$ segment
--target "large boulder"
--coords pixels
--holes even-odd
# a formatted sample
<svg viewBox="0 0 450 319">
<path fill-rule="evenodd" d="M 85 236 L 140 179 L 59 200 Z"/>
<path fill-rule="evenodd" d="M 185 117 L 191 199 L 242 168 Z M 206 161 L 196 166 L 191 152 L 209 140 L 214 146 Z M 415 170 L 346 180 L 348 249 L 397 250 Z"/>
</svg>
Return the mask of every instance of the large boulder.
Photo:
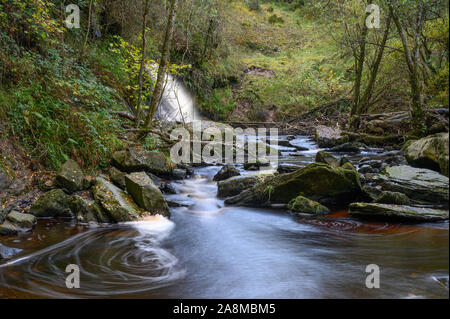
<svg viewBox="0 0 450 319">
<path fill-rule="evenodd" d="M 129 173 L 143 171 L 149 172 L 159 176 L 171 176 L 173 172 L 173 166 L 167 157 L 163 153 L 155 151 L 150 151 L 138 148 L 129 148 L 129 149 L 113 153 L 112 157 L 113 165 L 125 172 Z"/>
<path fill-rule="evenodd" d="M 223 181 L 218 182 L 218 196 L 222 198 L 227 197 L 235 196 L 239 194 L 243 191 L 247 189 L 252 187 L 262 179 L 256 176 L 236 176 Z"/>
<path fill-rule="evenodd" d="M 111 180 L 114 184 L 122 189 L 125 189 L 126 187 L 125 180 L 125 176 L 126 174 L 122 172 L 118 169 L 112 166 L 109 172 L 110 178 Z"/>
<path fill-rule="evenodd" d="M 361 194 L 361 185 L 358 174 L 354 168 L 350 163 L 346 163 L 341 167 L 335 168 L 323 163 L 313 163 L 292 173 L 275 176 L 267 179 L 263 182 L 258 184 L 252 188 L 245 191 L 240 194 L 225 201 L 229 205 L 256 206 L 268 206 L 268 204 L 287 204 L 293 199 L 300 195 L 319 202 L 323 204 L 338 204 L 349 203 L 353 201 Z"/>
<path fill-rule="evenodd" d="M 326 207 L 315 201 L 314 201 L 302 196 L 298 196 L 289 203 L 288 206 L 289 210 L 293 213 L 299 213 L 317 215 L 322 215 L 329 214 L 330 210 Z"/>
<path fill-rule="evenodd" d="M 427 208 L 415 207 L 403 205 L 382 204 L 376 203 L 351 203 L 349 210 L 349 215 L 355 217 L 371 219 L 397 219 L 413 221 L 417 222 L 434 221 L 447 220 L 449 217 L 449 212 L 446 210 L 440 210 Z"/>
<path fill-rule="evenodd" d="M 132 197 L 111 183 L 102 178 L 97 178 L 93 190 L 94 199 L 97 201 L 113 222 L 125 222 L 137 220 L 141 217 L 141 212 L 139 208 L 132 199 Z"/>
<path fill-rule="evenodd" d="M 126 175 L 125 180 L 127 192 L 131 195 L 137 204 L 142 208 L 154 215 L 158 214 L 164 216 L 170 217 L 170 211 L 167 203 L 162 194 L 160 190 L 153 182 L 148 175 L 144 172 L 139 172 Z"/>
<path fill-rule="evenodd" d="M 338 128 L 334 128 L 321 125 L 318 125 L 315 130 L 315 140 L 321 148 L 327 148 L 332 147 L 348 142 L 348 138 L 342 135 L 342 131 Z"/>
<path fill-rule="evenodd" d="M 39 218 L 64 217 L 72 218 L 73 215 L 70 209 L 68 201 L 68 197 L 63 190 L 59 189 L 54 189 L 44 194 L 37 200 L 33 204 L 30 208 L 29 212 L 33 215 Z"/>
<path fill-rule="evenodd" d="M 232 165 L 227 165 L 223 167 L 222 167 L 218 173 L 214 176 L 213 180 L 216 181 L 222 181 L 228 179 L 232 177 L 241 175 L 238 169 Z"/>
<path fill-rule="evenodd" d="M 378 198 L 376 198 L 374 202 L 377 203 L 385 204 L 406 205 L 410 205 L 411 201 L 410 201 L 409 197 L 404 194 L 397 192 L 384 191 L 381 194 Z"/>
<path fill-rule="evenodd" d="M 72 193 L 83 189 L 84 175 L 81 169 L 76 161 L 70 159 L 63 164 L 60 168 L 58 173 L 56 177 L 56 185 L 70 193 Z"/>
<path fill-rule="evenodd" d="M 449 132 L 445 133 L 440 133 L 412 142 L 406 149 L 406 153 L 405 155 L 408 162 L 413 166 L 435 170 L 448 177 L 449 175 Z"/>
<path fill-rule="evenodd" d="M 29 229 L 33 228 L 36 223 L 36 217 L 30 214 L 27 214 L 21 213 L 17 211 L 13 211 L 7 215 L 6 219 L 15 225 L 23 229 Z"/>
<path fill-rule="evenodd" d="M 82 196 L 74 195 L 69 198 L 69 205 L 73 214 L 77 217 L 78 222 L 87 224 L 88 223 L 110 223 L 111 221 L 108 215 L 100 206 L 100 205 L 93 200 L 86 199 L 81 197 Z"/>
<path fill-rule="evenodd" d="M 413 202 L 448 207 L 449 193 L 449 178 L 431 170 L 420 168 L 416 168 L 405 165 L 387 167 L 384 172 L 373 177 L 371 181 L 377 185 L 384 191 L 400 192 L 409 197 Z"/>
</svg>

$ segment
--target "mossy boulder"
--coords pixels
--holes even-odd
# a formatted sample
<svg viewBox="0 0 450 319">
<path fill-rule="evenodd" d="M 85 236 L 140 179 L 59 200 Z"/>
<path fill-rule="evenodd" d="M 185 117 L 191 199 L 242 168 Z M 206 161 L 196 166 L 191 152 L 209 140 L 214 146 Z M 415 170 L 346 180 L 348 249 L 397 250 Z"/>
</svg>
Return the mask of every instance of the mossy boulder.
<svg viewBox="0 0 450 319">
<path fill-rule="evenodd" d="M 313 163 L 292 173 L 280 175 L 268 178 L 263 182 L 258 184 L 252 188 L 243 192 L 239 195 L 231 198 L 225 202 L 229 205 L 258 206 L 266 206 L 269 204 L 287 204 L 293 199 L 301 195 L 324 204 L 337 204 L 350 203 L 361 194 L 361 185 L 358 174 L 352 165 L 348 163 L 341 167 L 335 168 L 329 165 L 322 163 Z"/>
<path fill-rule="evenodd" d="M 93 200 L 83 198 L 77 195 L 74 195 L 69 198 L 69 205 L 72 211 L 72 212 L 80 223 L 110 223 L 111 221 L 107 214 L 100 206 L 100 205 Z"/>
<path fill-rule="evenodd" d="M 70 193 L 74 193 L 75 192 L 83 189 L 85 184 L 84 175 L 81 169 L 75 160 L 70 159 L 64 163 L 60 168 L 56 177 L 55 181 L 57 186 L 65 190 Z"/>
<path fill-rule="evenodd" d="M 435 221 L 448 220 L 449 216 L 449 212 L 446 210 L 442 210 L 402 205 L 383 204 L 375 203 L 351 203 L 349 210 L 349 215 L 355 217 L 366 219 L 373 219 L 392 220 L 390 219 L 405 220 L 415 222 L 420 222 Z"/>
<path fill-rule="evenodd" d="M 323 151 L 319 151 L 316 155 L 315 160 L 318 163 L 324 163 L 329 165 L 333 167 L 339 167 L 340 165 L 340 160 L 334 157 L 334 156 L 327 152 Z"/>
<path fill-rule="evenodd" d="M 445 133 L 440 133 L 412 142 L 406 149 L 405 155 L 408 162 L 410 164 L 417 167 L 435 170 L 448 177 L 449 175 L 449 132 Z"/>
<path fill-rule="evenodd" d="M 102 178 L 97 178 L 93 190 L 94 199 L 99 203 L 102 208 L 107 214 L 109 219 L 114 222 L 125 222 L 137 220 L 143 215 L 143 213 L 132 199 L 132 197 L 111 183 Z"/>
<path fill-rule="evenodd" d="M 216 181 L 222 181 L 228 179 L 232 177 L 241 175 L 238 169 L 232 165 L 225 165 L 225 166 L 221 168 L 219 172 L 214 176 L 213 180 Z"/>
<path fill-rule="evenodd" d="M 371 182 L 381 187 L 382 191 L 387 191 L 403 193 L 410 198 L 413 202 L 436 206 L 441 206 L 448 207 L 449 195 L 449 178 L 431 170 L 420 168 L 416 168 L 406 165 L 387 167 L 382 174 L 375 175 L 371 180 Z"/>
<path fill-rule="evenodd" d="M 112 158 L 113 165 L 115 166 L 124 172 L 130 173 L 134 172 L 145 171 L 156 175 L 165 177 L 173 175 L 173 165 L 163 153 L 155 151 L 150 151 L 138 148 L 129 148 L 129 149 L 113 153 Z"/>
<path fill-rule="evenodd" d="M 111 167 L 111 168 L 109 171 L 110 178 L 111 180 L 114 184 L 122 189 L 124 189 L 126 188 L 125 179 L 125 175 L 127 174 L 114 167 Z"/>
<path fill-rule="evenodd" d="M 299 213 L 317 215 L 322 215 L 329 214 L 330 210 L 326 207 L 315 201 L 314 201 L 302 196 L 298 196 L 289 203 L 288 206 L 289 210 L 293 213 Z"/>
<path fill-rule="evenodd" d="M 70 209 L 68 201 L 68 197 L 64 191 L 60 189 L 54 189 L 44 194 L 37 200 L 33 204 L 30 208 L 29 212 L 33 215 L 39 218 L 46 218 L 57 217 L 70 218 L 74 217 Z"/>
<path fill-rule="evenodd" d="M 137 204 L 148 212 L 154 215 L 158 214 L 163 216 L 170 217 L 170 211 L 167 203 L 162 194 L 160 190 L 153 182 L 148 175 L 144 172 L 139 172 L 126 175 L 125 180 L 127 192 L 131 195 Z"/>
<path fill-rule="evenodd" d="M 374 202 L 377 203 L 387 204 L 406 205 L 410 205 L 411 203 L 409 197 L 404 194 L 397 192 L 384 191 L 381 194 Z"/>
<path fill-rule="evenodd" d="M 252 187 L 257 184 L 260 178 L 256 176 L 236 176 L 223 181 L 218 182 L 218 196 L 222 198 L 227 197 L 235 196 L 239 194 L 243 191 Z"/>
</svg>

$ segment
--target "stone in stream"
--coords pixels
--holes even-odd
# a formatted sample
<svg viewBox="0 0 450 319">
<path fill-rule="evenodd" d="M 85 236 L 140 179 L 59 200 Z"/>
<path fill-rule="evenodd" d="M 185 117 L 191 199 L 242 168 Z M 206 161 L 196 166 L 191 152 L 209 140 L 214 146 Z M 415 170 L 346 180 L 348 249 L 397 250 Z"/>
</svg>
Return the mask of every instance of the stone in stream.
<svg viewBox="0 0 450 319">
<path fill-rule="evenodd" d="M 449 132 L 445 133 L 440 133 L 412 142 L 406 149 L 405 155 L 408 162 L 410 164 L 417 167 L 435 170 L 448 177 L 449 175 Z"/>
<path fill-rule="evenodd" d="M 37 200 L 33 204 L 30 208 L 29 212 L 33 215 L 39 218 L 64 217 L 72 218 L 73 215 L 70 209 L 68 201 L 68 197 L 64 191 L 60 189 L 54 189 L 44 194 Z"/>
<path fill-rule="evenodd" d="M 410 205 L 411 203 L 409 197 L 404 194 L 397 192 L 384 191 L 381 194 L 374 202 L 377 203 L 385 204 L 406 205 Z"/>
<path fill-rule="evenodd" d="M 84 185 L 84 174 L 79 166 L 76 161 L 70 159 L 64 163 L 60 168 L 55 181 L 57 186 L 65 190 L 69 193 L 73 193 L 77 191 L 82 190 Z"/>
<path fill-rule="evenodd" d="M 344 153 L 359 153 L 360 151 L 360 147 L 362 147 L 364 146 L 357 143 L 353 143 L 349 142 L 347 143 L 346 143 L 339 145 L 333 147 L 328 150 L 329 152 Z"/>
<path fill-rule="evenodd" d="M 256 185 L 252 188 L 244 191 L 240 194 L 225 201 L 226 205 L 237 205 L 255 207 L 267 206 L 271 204 L 287 204 L 293 199 L 300 195 L 319 202 L 322 204 L 340 204 L 349 203 L 353 201 L 361 195 L 361 185 L 358 174 L 355 169 L 349 162 L 338 168 L 322 163 L 313 163 L 292 173 L 278 175 L 273 177 L 269 177 L 263 182 Z"/>
<path fill-rule="evenodd" d="M 232 177 L 241 175 L 238 169 L 232 165 L 224 165 L 220 170 L 214 177 L 213 180 L 216 181 L 222 181 L 228 179 Z"/>
<path fill-rule="evenodd" d="M 244 170 L 254 171 L 258 170 L 262 167 L 268 167 L 270 166 L 270 162 L 261 162 L 257 160 L 253 163 L 248 162 L 244 163 Z"/>
<path fill-rule="evenodd" d="M 375 203 L 351 203 L 349 210 L 349 215 L 355 217 L 371 219 L 380 219 L 387 220 L 396 219 L 405 220 L 413 222 L 420 222 L 435 221 L 448 220 L 449 216 L 449 212 L 446 210 L 442 210 L 402 205 L 383 204 Z"/>
<path fill-rule="evenodd" d="M 257 176 L 236 176 L 223 181 L 218 182 L 218 197 L 222 197 L 220 198 L 235 196 L 239 194 L 243 191 L 252 187 L 262 179 Z"/>
<path fill-rule="evenodd" d="M 332 155 L 324 151 L 319 151 L 316 155 L 315 161 L 318 163 L 324 163 L 329 165 L 333 167 L 339 167 L 340 165 L 340 160 L 336 158 Z"/>
<path fill-rule="evenodd" d="M 0 245 L 0 261 L 3 259 L 8 259 L 21 252 L 22 250 L 23 249 L 14 248 L 5 246 L 1 244 Z"/>
<path fill-rule="evenodd" d="M 134 173 L 126 175 L 125 178 L 127 192 L 131 195 L 137 204 L 142 208 L 154 215 L 158 214 L 163 216 L 170 217 L 170 211 L 166 201 L 163 196 L 160 190 L 151 180 L 146 173 L 142 172 L 138 173 Z"/>
<path fill-rule="evenodd" d="M 80 223 L 110 223 L 111 219 L 109 218 L 107 213 L 101 208 L 99 204 L 92 200 L 82 198 L 82 196 L 74 195 L 69 198 L 69 205 L 72 211 L 72 212 Z"/>
<path fill-rule="evenodd" d="M 15 225 L 23 229 L 29 229 L 33 228 L 36 223 L 36 217 L 30 214 L 27 214 L 21 213 L 17 211 L 13 211 L 7 215 L 6 219 Z"/>
<path fill-rule="evenodd" d="M 300 213 L 318 215 L 325 215 L 330 213 L 330 210 L 326 207 L 315 201 L 314 201 L 302 196 L 298 196 L 289 203 L 288 206 L 289 210 L 293 213 Z"/>
<path fill-rule="evenodd" d="M 395 166 L 386 168 L 384 172 L 375 176 L 371 180 L 371 182 L 381 187 L 382 191 L 389 191 L 402 193 L 409 197 L 414 202 L 436 206 L 441 206 L 448 207 L 449 193 L 449 178 L 431 170 L 413 167 L 405 165 Z"/>
<path fill-rule="evenodd" d="M 133 200 L 132 197 L 111 183 L 102 178 L 97 178 L 93 190 L 94 199 L 97 201 L 113 222 L 126 222 L 136 220 L 140 218 L 142 214 L 142 212 Z"/>
<path fill-rule="evenodd" d="M 143 171 L 154 174 L 158 176 L 171 177 L 173 173 L 173 166 L 167 157 L 163 153 L 155 151 L 149 151 L 144 149 L 134 148 L 129 148 L 129 149 L 113 153 L 112 158 L 113 165 L 125 172 L 129 173 Z"/>
<path fill-rule="evenodd" d="M 349 139 L 344 136 L 342 136 L 342 131 L 338 128 L 334 128 L 321 125 L 318 125 L 315 130 L 315 134 L 314 138 L 315 140 L 321 148 L 327 148 L 336 146 L 347 142 L 348 140 Z"/>
<path fill-rule="evenodd" d="M 278 164 L 277 172 L 281 174 L 290 173 L 291 173 L 301 168 L 301 166 L 293 164 L 280 164 L 279 166 Z"/>
</svg>

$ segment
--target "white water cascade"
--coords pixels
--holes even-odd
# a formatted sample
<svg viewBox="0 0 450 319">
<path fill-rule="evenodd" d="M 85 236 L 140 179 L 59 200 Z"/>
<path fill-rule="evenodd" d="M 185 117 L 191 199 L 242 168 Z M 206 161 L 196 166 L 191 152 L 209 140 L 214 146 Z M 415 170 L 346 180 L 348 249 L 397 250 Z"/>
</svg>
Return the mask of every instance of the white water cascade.
<svg viewBox="0 0 450 319">
<path fill-rule="evenodd" d="M 170 74 L 166 74 L 166 78 L 163 87 L 164 91 L 156 113 L 155 117 L 163 121 L 173 122 L 177 121 L 178 122 L 190 123 L 196 121 L 198 121 L 202 119 L 196 105 L 194 97 L 190 91 L 183 82 Z M 156 80 L 157 69 L 157 65 L 153 65 L 149 71 L 154 79 Z"/>
</svg>

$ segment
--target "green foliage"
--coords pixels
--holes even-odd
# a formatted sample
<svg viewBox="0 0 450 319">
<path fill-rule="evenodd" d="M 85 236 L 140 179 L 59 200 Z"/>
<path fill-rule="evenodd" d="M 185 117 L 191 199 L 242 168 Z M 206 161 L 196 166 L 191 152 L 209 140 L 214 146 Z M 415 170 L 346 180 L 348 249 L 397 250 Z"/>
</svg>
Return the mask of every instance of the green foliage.
<svg viewBox="0 0 450 319">
<path fill-rule="evenodd" d="M 280 24 L 284 23 L 284 19 L 283 18 L 278 16 L 275 14 L 274 14 L 269 17 L 268 22 L 271 24 L 275 24 L 280 23 Z"/>
<path fill-rule="evenodd" d="M 234 99 L 233 98 L 233 94 L 230 88 L 224 88 L 222 89 L 217 89 L 212 92 L 211 96 L 207 97 L 202 103 L 202 110 L 209 115 L 212 119 L 217 120 L 226 120 L 233 111 L 235 107 Z"/>
</svg>

